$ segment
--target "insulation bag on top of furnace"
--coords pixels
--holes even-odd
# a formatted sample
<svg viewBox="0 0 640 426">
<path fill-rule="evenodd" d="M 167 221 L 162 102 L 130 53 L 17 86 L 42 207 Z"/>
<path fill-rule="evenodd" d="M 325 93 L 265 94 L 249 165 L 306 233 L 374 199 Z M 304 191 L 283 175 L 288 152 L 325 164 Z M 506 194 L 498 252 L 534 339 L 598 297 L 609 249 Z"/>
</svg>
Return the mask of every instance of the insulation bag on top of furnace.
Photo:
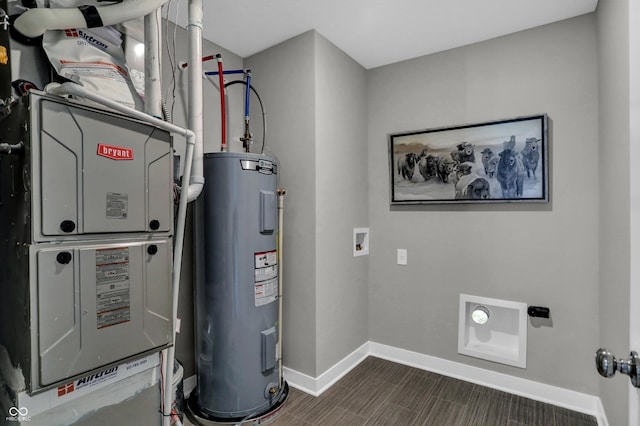
<svg viewBox="0 0 640 426">
<path fill-rule="evenodd" d="M 77 83 L 89 90 L 126 106 L 139 110 L 143 110 L 143 102 L 136 90 L 130 77 L 130 72 L 126 64 L 120 32 L 110 27 L 100 27 L 89 29 L 50 30 L 45 32 L 43 40 L 43 47 L 53 67 L 59 75 Z"/>
</svg>

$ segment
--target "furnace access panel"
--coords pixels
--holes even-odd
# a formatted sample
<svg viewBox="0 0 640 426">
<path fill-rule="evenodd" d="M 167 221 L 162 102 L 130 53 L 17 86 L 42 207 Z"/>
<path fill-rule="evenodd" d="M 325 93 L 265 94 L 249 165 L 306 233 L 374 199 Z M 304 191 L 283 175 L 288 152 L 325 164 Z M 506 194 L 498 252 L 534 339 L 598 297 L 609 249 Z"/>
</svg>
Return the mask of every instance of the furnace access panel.
<svg viewBox="0 0 640 426">
<path fill-rule="evenodd" d="M 169 133 L 144 123 L 107 111 L 33 91 L 12 105 L 10 114 L 0 120 L 0 142 L 24 142 L 22 152 L 0 155 L 0 257 L 4 266 L 0 269 L 0 343 L 8 352 L 15 373 L 23 374 L 28 392 L 34 393 L 172 344 L 172 291 L 171 287 L 173 214 L 172 142 Z"/>
<path fill-rule="evenodd" d="M 104 365 L 110 364 L 168 343 L 171 338 L 171 279 L 171 242 L 163 239 L 159 241 L 115 243 L 45 244 L 32 246 L 31 256 L 35 271 L 32 286 L 37 291 L 36 308 L 33 317 L 39 331 L 33 344 L 39 349 L 37 374 L 39 385 L 46 386 Z"/>
<path fill-rule="evenodd" d="M 170 135 L 164 131 L 140 122 L 68 104 L 54 99 L 36 98 L 32 105 L 31 134 L 33 156 L 34 238 L 39 241 L 48 241 L 55 236 L 70 236 L 88 234 L 134 232 L 169 232 L 172 228 L 172 183 L 171 170 L 173 157 L 171 152 Z"/>
</svg>

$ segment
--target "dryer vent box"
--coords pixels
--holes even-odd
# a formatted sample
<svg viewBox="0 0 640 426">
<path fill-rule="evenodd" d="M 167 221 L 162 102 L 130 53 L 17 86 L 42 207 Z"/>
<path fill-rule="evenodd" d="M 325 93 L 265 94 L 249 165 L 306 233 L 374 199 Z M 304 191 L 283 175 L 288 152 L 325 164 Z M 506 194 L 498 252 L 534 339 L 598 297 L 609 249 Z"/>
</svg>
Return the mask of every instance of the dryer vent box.
<svg viewBox="0 0 640 426">
<path fill-rule="evenodd" d="M 527 304 L 523 303 L 464 294 L 460 294 L 459 307 L 458 353 L 495 362 L 526 369 L 527 335 Z"/>
</svg>

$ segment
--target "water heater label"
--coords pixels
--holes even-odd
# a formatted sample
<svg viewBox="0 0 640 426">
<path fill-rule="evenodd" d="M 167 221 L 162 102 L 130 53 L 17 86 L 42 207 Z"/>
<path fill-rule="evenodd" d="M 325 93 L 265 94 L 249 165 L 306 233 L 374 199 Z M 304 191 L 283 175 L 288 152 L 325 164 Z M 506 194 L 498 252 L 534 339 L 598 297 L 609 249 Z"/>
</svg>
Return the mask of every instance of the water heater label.
<svg viewBox="0 0 640 426">
<path fill-rule="evenodd" d="M 259 252 L 254 254 L 255 292 L 255 307 L 261 306 L 277 301 L 278 289 L 277 251 L 273 250 L 268 252 Z"/>
<path fill-rule="evenodd" d="M 129 247 L 124 248 L 96 250 L 96 299 L 97 307 L 97 328 L 99 329 L 130 321 L 130 293 L 129 270 Z"/>
<path fill-rule="evenodd" d="M 128 194 L 116 193 L 106 193 L 106 219 L 126 219 L 128 215 Z"/>
<path fill-rule="evenodd" d="M 264 281 L 259 283 L 255 283 L 255 306 L 257 307 L 265 305 L 276 301 L 278 294 L 278 279 L 272 279 L 274 280 Z"/>
<path fill-rule="evenodd" d="M 272 266 L 261 268 L 255 268 L 255 282 L 259 282 L 272 279 L 277 278 L 278 270 L 277 264 Z"/>
<path fill-rule="evenodd" d="M 276 252 L 274 249 L 273 251 L 265 252 L 255 253 L 255 268 L 263 268 L 275 265 L 277 264 L 277 257 Z"/>
</svg>

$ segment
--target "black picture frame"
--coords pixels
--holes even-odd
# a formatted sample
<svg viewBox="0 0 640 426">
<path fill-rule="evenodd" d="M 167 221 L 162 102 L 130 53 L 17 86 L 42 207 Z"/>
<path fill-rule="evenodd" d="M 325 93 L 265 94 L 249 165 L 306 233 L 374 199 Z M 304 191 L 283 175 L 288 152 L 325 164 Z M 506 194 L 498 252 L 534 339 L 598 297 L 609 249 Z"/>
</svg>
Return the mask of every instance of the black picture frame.
<svg viewBox="0 0 640 426">
<path fill-rule="evenodd" d="M 531 202 L 549 202 L 548 119 L 546 113 L 486 122 L 388 134 L 390 173 L 390 205 L 461 203 Z"/>
</svg>

